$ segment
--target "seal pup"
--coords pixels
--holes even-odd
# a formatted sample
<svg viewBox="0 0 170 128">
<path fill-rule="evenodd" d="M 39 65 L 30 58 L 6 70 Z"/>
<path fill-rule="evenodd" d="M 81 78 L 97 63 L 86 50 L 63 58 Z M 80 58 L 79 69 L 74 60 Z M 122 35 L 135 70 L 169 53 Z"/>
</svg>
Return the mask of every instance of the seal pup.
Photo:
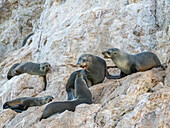
<svg viewBox="0 0 170 128">
<path fill-rule="evenodd" d="M 42 97 L 24 97 L 15 99 L 11 101 L 8 101 L 3 105 L 3 109 L 7 109 L 9 108 L 15 111 L 16 112 L 20 113 L 26 110 L 30 107 L 37 106 L 41 106 L 50 102 L 54 99 L 52 96 L 44 96 Z"/>
<path fill-rule="evenodd" d="M 27 41 L 34 33 L 31 33 L 23 40 L 22 47 L 25 45 Z"/>
<path fill-rule="evenodd" d="M 10 80 L 11 78 L 15 76 L 13 70 L 21 63 L 17 63 L 13 65 L 9 70 L 7 74 L 7 79 Z"/>
<path fill-rule="evenodd" d="M 152 68 L 157 67 L 162 67 L 164 70 L 164 67 L 162 66 L 160 61 L 156 55 L 152 52 L 144 52 L 133 55 L 131 55 L 122 51 L 117 48 L 111 48 L 101 53 L 104 55 L 104 58 L 110 58 L 121 71 L 120 76 L 116 76 L 114 77 L 118 79 L 130 74 L 141 71 L 145 71 Z"/>
<path fill-rule="evenodd" d="M 47 83 L 46 76 L 47 72 L 51 69 L 51 65 L 48 63 L 47 62 L 38 64 L 39 63 L 28 62 L 24 62 L 26 63 L 22 63 L 17 66 L 15 66 L 17 67 L 13 66 L 17 64 L 14 64 L 11 68 L 9 71 L 12 75 L 11 75 L 12 77 L 11 78 L 14 76 L 21 75 L 19 74 L 27 73 L 31 75 L 38 75 L 44 78 L 43 79 L 45 85 L 43 90 L 46 90 Z M 12 68 L 13 67 L 14 67 L 16 68 Z M 8 75 L 7 76 L 8 78 Z"/>
<path fill-rule="evenodd" d="M 97 56 L 95 56 L 91 54 L 84 54 L 80 56 L 77 63 L 81 68 L 83 68 L 82 70 L 78 70 L 72 73 L 69 78 L 66 85 L 66 90 L 68 98 L 68 100 L 70 100 L 74 99 L 74 95 L 73 92 L 74 88 L 74 84 L 75 78 L 78 72 L 79 74 L 81 71 L 86 82 L 88 87 L 97 84 L 102 83 L 104 81 L 105 77 L 108 79 L 113 79 L 114 77 L 108 73 L 107 68 L 106 61 L 101 58 Z"/>
<path fill-rule="evenodd" d="M 87 104 L 92 104 L 92 95 L 90 91 L 87 87 L 87 84 L 83 77 L 83 76 L 80 72 L 78 73 L 77 73 L 75 81 L 75 87 L 76 99 L 75 99 L 71 101 L 55 102 L 48 104 L 44 110 L 40 119 L 40 121 L 43 119 L 45 119 L 52 115 L 56 113 L 60 113 L 65 111 L 66 110 L 71 111 L 75 111 L 76 106 L 80 104 L 86 103 Z"/>
</svg>

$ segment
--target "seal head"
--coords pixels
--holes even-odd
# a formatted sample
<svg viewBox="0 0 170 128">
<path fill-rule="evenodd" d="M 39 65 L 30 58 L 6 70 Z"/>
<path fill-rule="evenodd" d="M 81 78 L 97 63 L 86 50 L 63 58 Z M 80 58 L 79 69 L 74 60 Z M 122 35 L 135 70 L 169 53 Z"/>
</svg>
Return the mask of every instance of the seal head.
<svg viewBox="0 0 170 128">
<path fill-rule="evenodd" d="M 104 58 L 113 58 L 111 57 L 115 58 L 117 55 L 118 57 L 118 55 L 120 52 L 121 51 L 117 48 L 113 48 L 109 49 L 101 53 L 104 55 Z"/>
<path fill-rule="evenodd" d="M 40 66 L 40 70 L 46 73 L 50 70 L 51 70 L 51 65 L 49 63 L 45 62 L 46 63 L 41 63 Z"/>
<path fill-rule="evenodd" d="M 80 65 L 78 66 L 84 69 L 84 70 L 88 70 L 92 64 L 93 63 L 93 59 L 91 54 L 83 54 L 83 55 L 79 57 L 77 64 L 78 65 Z"/>
</svg>

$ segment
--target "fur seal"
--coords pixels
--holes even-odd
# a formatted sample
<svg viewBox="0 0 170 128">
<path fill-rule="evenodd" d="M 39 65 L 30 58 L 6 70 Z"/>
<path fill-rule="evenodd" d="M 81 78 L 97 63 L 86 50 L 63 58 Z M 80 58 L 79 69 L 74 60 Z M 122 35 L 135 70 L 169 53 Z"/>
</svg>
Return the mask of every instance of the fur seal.
<svg viewBox="0 0 170 128">
<path fill-rule="evenodd" d="M 141 71 L 145 71 L 154 67 L 162 67 L 164 70 L 164 68 L 161 64 L 159 59 L 158 58 L 154 53 L 150 52 L 144 52 L 133 55 L 131 55 L 122 51 L 117 48 L 111 48 L 101 53 L 104 55 L 104 58 L 111 58 L 112 60 L 115 64 L 121 71 L 120 76 L 115 76 L 115 78 L 121 78 L 127 75 L 129 75 L 136 72 Z"/>
<path fill-rule="evenodd" d="M 21 63 L 17 63 L 13 65 L 10 69 L 7 74 L 7 79 L 9 80 L 13 77 L 15 76 L 13 72 L 13 70 Z"/>
<path fill-rule="evenodd" d="M 31 33 L 23 40 L 22 47 L 25 45 L 27 41 L 34 33 Z"/>
<path fill-rule="evenodd" d="M 26 110 L 30 107 L 36 106 L 40 106 L 50 102 L 54 99 L 52 96 L 45 96 L 43 97 L 24 97 L 15 99 L 11 101 L 6 102 L 3 106 L 3 109 L 5 109 L 9 108 L 17 112 L 21 113 L 21 112 Z"/>
<path fill-rule="evenodd" d="M 14 76 L 19 75 L 23 73 L 27 73 L 31 75 L 38 75 L 44 78 L 44 81 L 45 85 L 43 90 L 46 90 L 47 80 L 46 81 L 46 76 L 47 72 L 51 69 L 51 65 L 48 63 L 47 62 L 38 64 L 39 63 L 26 62 L 24 63 L 22 63 L 15 67 L 16 66 L 13 66 L 18 64 L 14 64 L 9 71 L 10 71 L 12 75 L 11 75 L 12 77 L 11 78 Z"/>
<path fill-rule="evenodd" d="M 75 99 L 71 101 L 55 102 L 48 104 L 44 110 L 40 119 L 40 121 L 43 119 L 45 119 L 52 115 L 56 113 L 60 113 L 66 111 L 64 110 L 75 111 L 76 106 L 83 103 L 90 104 L 92 104 L 92 95 L 90 91 L 87 87 L 87 84 L 83 77 L 83 76 L 80 72 L 78 73 L 77 73 L 75 81 L 75 87 L 76 99 Z"/>
<path fill-rule="evenodd" d="M 77 73 L 82 72 L 84 78 L 86 82 L 88 87 L 91 86 L 96 85 L 94 84 L 102 83 L 105 78 L 110 79 L 115 78 L 109 74 L 107 70 L 107 66 L 105 60 L 97 56 L 95 56 L 91 54 L 84 54 L 80 56 L 77 63 L 81 68 L 83 68 L 82 70 L 78 70 L 72 73 L 69 78 L 66 85 L 66 89 L 68 97 L 68 100 L 70 100 L 74 99 L 73 88 L 74 90 L 74 84 L 75 78 Z"/>
</svg>

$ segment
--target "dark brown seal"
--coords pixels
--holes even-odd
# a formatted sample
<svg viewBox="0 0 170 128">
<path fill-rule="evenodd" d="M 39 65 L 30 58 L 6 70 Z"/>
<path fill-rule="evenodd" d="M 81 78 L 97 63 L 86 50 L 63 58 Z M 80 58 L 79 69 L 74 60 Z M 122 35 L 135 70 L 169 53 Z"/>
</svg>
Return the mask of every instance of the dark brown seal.
<svg viewBox="0 0 170 128">
<path fill-rule="evenodd" d="M 21 63 L 21 64 L 18 63 L 13 65 L 10 69 L 7 75 L 7 78 L 12 78 L 14 76 L 21 75 L 19 74 L 27 73 L 31 75 L 38 75 L 44 78 L 44 81 L 45 85 L 43 90 L 46 90 L 47 83 L 46 76 L 47 72 L 51 69 L 51 65 L 48 63 L 47 62 L 38 64 L 39 63 L 26 62 L 25 63 Z"/>
<path fill-rule="evenodd" d="M 68 100 L 70 100 L 74 99 L 73 88 L 74 90 L 74 84 L 75 78 L 77 73 L 82 72 L 84 78 L 86 82 L 88 87 L 97 84 L 102 83 L 104 81 L 105 77 L 109 79 L 115 78 L 109 74 L 107 70 L 107 66 L 105 60 L 97 56 L 95 56 L 91 54 L 83 54 L 83 55 L 79 57 L 78 62 L 77 64 L 84 69 L 80 70 L 78 70 L 72 73 L 69 78 L 66 85 L 66 89 L 68 96 Z"/>
<path fill-rule="evenodd" d="M 80 104 L 86 103 L 87 104 L 91 104 L 92 102 L 92 95 L 90 91 L 87 87 L 87 84 L 83 77 L 84 76 L 80 73 L 77 73 L 75 81 L 75 85 L 76 99 L 75 99 L 71 101 L 55 102 L 48 104 L 44 110 L 42 115 L 40 119 L 40 121 L 43 119 L 45 119 L 52 115 L 56 113 L 60 113 L 66 111 L 64 110 L 75 111 L 76 106 Z"/>
<path fill-rule="evenodd" d="M 15 99 L 11 101 L 6 102 L 3 106 L 3 109 L 5 109 L 9 108 L 17 112 L 21 112 L 26 110 L 30 107 L 36 106 L 40 106 L 48 103 L 54 99 L 52 96 L 46 96 L 42 97 L 24 97 Z"/>
</svg>

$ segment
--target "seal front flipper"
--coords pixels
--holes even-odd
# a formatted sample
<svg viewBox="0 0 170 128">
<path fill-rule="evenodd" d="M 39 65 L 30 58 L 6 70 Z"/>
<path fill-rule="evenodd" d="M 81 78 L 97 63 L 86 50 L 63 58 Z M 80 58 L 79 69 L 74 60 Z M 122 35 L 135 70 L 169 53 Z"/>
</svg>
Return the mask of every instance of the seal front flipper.
<svg viewBox="0 0 170 128">
<path fill-rule="evenodd" d="M 17 76 L 15 75 L 20 75 L 22 73 L 20 73 L 16 70 L 14 70 L 14 75 Z"/>
<path fill-rule="evenodd" d="M 75 99 L 74 94 L 74 93 L 73 89 L 69 89 L 68 91 L 67 89 L 67 96 L 68 98 L 66 99 L 71 100 Z"/>
<path fill-rule="evenodd" d="M 106 78 L 109 79 L 120 79 L 122 77 L 120 75 L 116 76 L 113 76 L 108 73 L 108 71 L 106 71 Z"/>
<path fill-rule="evenodd" d="M 19 105 L 12 106 L 9 108 L 13 110 L 16 109 L 21 110 L 25 110 L 29 108 L 25 105 L 21 104 Z"/>
<path fill-rule="evenodd" d="M 109 74 L 110 73 L 106 74 L 106 78 L 109 79 L 120 79 L 128 75 L 126 75 L 126 74 L 121 71 L 120 75 L 114 76 L 113 76 Z"/>
<path fill-rule="evenodd" d="M 131 74 L 134 73 L 138 72 L 138 69 L 137 71 L 136 67 L 134 63 L 130 68 Z"/>
<path fill-rule="evenodd" d="M 66 84 L 66 88 L 67 96 L 68 100 L 71 100 L 75 98 L 74 95 L 73 91 L 75 87 L 74 88 L 74 84 L 76 77 L 77 73 L 82 71 L 83 70 L 79 70 L 77 71 L 76 71 L 72 73 L 71 74 Z"/>
<path fill-rule="evenodd" d="M 30 34 L 23 40 L 22 47 L 26 44 L 27 40 L 35 33 L 32 33 Z"/>
<path fill-rule="evenodd" d="M 47 82 L 46 76 L 47 75 L 43 76 L 44 86 L 44 90 L 43 88 L 44 92 L 46 90 Z"/>
</svg>

